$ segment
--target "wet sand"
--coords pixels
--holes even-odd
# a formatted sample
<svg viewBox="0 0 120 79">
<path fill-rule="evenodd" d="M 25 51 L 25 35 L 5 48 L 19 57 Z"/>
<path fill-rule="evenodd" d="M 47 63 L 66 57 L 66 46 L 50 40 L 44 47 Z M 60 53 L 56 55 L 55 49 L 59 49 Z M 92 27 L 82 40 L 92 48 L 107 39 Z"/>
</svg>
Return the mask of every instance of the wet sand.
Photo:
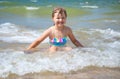
<svg viewBox="0 0 120 79">
<path fill-rule="evenodd" d="M 87 67 L 89 68 L 85 68 L 81 70 L 74 72 L 76 71 L 74 71 L 70 73 L 63 74 L 57 73 L 48 72 L 40 73 L 32 73 L 26 74 L 22 76 L 19 76 L 14 74 L 10 75 L 6 78 L 0 78 L 1 79 L 120 79 L 120 68 L 105 68 L 91 67 Z"/>
</svg>

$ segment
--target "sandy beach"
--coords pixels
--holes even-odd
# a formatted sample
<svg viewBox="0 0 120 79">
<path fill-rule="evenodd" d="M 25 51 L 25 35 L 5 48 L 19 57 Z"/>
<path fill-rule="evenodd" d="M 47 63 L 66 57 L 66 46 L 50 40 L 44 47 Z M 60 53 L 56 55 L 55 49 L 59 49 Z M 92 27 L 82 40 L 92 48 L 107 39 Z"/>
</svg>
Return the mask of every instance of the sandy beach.
<svg viewBox="0 0 120 79">
<path fill-rule="evenodd" d="M 85 68 L 76 72 L 66 73 L 67 74 L 53 73 L 48 72 L 40 73 L 32 73 L 21 76 L 16 75 L 14 74 L 10 75 L 6 78 L 0 78 L 1 79 L 120 79 L 120 68 L 103 68 L 91 67 L 87 67 L 89 68 Z"/>
</svg>

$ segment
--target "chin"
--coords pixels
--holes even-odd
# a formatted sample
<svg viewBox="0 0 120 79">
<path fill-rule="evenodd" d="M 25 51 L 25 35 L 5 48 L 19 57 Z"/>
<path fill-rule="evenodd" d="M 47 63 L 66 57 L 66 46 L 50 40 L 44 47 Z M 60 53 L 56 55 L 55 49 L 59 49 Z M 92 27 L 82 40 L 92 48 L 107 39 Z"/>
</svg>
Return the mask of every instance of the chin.
<svg viewBox="0 0 120 79">
<path fill-rule="evenodd" d="M 62 27 L 64 25 L 58 25 L 58 27 Z"/>
<path fill-rule="evenodd" d="M 59 27 L 64 26 L 64 24 L 58 24 Z"/>
</svg>

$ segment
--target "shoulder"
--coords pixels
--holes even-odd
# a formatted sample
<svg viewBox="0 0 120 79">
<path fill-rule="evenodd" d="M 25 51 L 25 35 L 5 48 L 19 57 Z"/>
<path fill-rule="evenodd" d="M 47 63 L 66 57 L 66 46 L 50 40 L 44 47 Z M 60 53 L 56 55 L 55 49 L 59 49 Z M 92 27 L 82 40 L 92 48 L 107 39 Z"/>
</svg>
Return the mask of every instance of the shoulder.
<svg viewBox="0 0 120 79">
<path fill-rule="evenodd" d="M 52 26 L 50 27 L 45 31 L 50 32 L 51 32 L 53 28 Z"/>
<path fill-rule="evenodd" d="M 52 26 L 47 29 L 51 31 L 54 30 L 54 26 Z"/>
<path fill-rule="evenodd" d="M 70 27 L 66 26 L 66 28 L 65 28 L 67 32 L 67 33 L 71 33 L 72 31 L 72 29 Z"/>
<path fill-rule="evenodd" d="M 50 27 L 44 32 L 50 36 L 53 32 L 54 31 L 54 27 L 52 26 Z"/>
<path fill-rule="evenodd" d="M 43 33 L 43 35 L 47 35 L 45 34 L 49 35 L 52 31 L 52 27 L 50 27 L 46 29 Z"/>
<path fill-rule="evenodd" d="M 65 26 L 66 28 L 66 30 L 71 31 L 71 28 L 69 26 Z"/>
</svg>

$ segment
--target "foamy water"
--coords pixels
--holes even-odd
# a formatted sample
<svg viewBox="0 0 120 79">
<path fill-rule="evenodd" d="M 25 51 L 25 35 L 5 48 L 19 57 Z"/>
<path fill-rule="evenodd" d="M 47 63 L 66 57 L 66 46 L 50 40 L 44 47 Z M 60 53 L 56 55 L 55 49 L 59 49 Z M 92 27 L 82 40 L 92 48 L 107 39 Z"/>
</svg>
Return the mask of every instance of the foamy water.
<svg viewBox="0 0 120 79">
<path fill-rule="evenodd" d="M 72 71 L 76 71 L 84 68 L 85 67 L 91 66 L 104 67 L 109 67 L 111 68 L 116 67 L 120 67 L 120 32 L 115 31 L 111 29 L 103 29 L 105 30 L 99 29 L 81 29 L 79 30 L 74 30 L 74 32 L 77 37 L 78 38 L 87 36 L 85 37 L 87 38 L 83 40 L 83 44 L 85 44 L 85 47 L 83 48 L 76 48 L 69 52 L 58 52 L 50 56 L 44 52 L 40 51 L 38 51 L 32 54 L 26 54 L 22 51 L 21 50 L 17 50 L 14 48 L 12 48 L 0 49 L 0 77 L 7 77 L 8 75 L 13 73 L 14 74 L 23 75 L 28 73 L 41 72 L 41 73 L 44 72 L 48 71 L 62 73 L 68 73 Z M 23 27 L 20 28 L 20 27 L 14 24 L 9 23 L 5 23 L 0 25 L 0 42 L 8 43 L 12 44 L 13 43 L 18 43 L 18 45 L 24 43 L 30 43 L 40 36 L 44 30 L 33 30 Z M 81 36 L 80 35 L 79 31 L 80 32 L 86 36 Z M 47 43 L 48 39 L 47 40 L 42 43 Z"/>
<path fill-rule="evenodd" d="M 92 6 L 86 5 L 88 6 L 80 6 L 83 8 L 100 8 L 97 6 Z"/>
<path fill-rule="evenodd" d="M 17 27 L 16 25 L 9 23 L 3 23 L 5 24 L 1 24 L 0 27 L 0 40 L 5 42 L 14 43 L 30 43 L 36 39 L 36 38 L 40 36 L 43 31 L 44 30 L 37 30 L 39 31 L 32 30 L 28 30 L 23 27 L 24 28 L 20 28 L 20 26 Z"/>
<path fill-rule="evenodd" d="M 36 7 L 24 7 L 28 10 L 38 10 L 40 8 Z"/>
</svg>

